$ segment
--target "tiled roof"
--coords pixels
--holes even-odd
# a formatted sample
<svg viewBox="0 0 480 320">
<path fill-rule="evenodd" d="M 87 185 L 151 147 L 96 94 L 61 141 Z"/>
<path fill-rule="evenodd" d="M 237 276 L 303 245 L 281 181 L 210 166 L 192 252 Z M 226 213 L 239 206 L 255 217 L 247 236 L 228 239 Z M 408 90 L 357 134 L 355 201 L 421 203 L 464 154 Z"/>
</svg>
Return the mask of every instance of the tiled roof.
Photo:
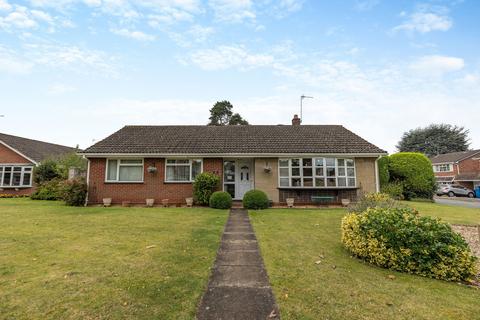
<svg viewBox="0 0 480 320">
<path fill-rule="evenodd" d="M 105 139 L 86 149 L 84 153 L 90 153 L 153 154 L 270 154 L 323 153 L 354 153 L 377 154 L 386 152 L 339 125 L 247 125 L 245 126 L 126 126 Z"/>
<path fill-rule="evenodd" d="M 35 162 L 39 162 L 50 157 L 57 157 L 69 153 L 74 152 L 79 150 L 77 149 L 60 145 L 29 139 L 11 135 L 0 133 L 0 140 L 4 143 L 18 151 L 27 157 L 35 161 Z"/>
<path fill-rule="evenodd" d="M 467 151 L 461 152 L 456 152 L 438 155 L 430 158 L 430 159 L 433 164 L 444 163 L 451 163 L 465 159 L 475 155 L 476 153 L 480 154 L 480 150 L 471 150 Z"/>
</svg>

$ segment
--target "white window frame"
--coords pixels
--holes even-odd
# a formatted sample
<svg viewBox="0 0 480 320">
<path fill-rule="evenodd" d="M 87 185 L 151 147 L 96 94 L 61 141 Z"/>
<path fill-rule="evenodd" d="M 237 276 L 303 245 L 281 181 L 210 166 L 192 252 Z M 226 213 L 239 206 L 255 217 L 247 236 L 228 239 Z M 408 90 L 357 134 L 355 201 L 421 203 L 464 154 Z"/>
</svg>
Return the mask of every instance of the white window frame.
<svg viewBox="0 0 480 320">
<path fill-rule="evenodd" d="M 291 158 L 278 158 L 278 188 L 312 189 L 350 189 L 357 188 L 356 165 L 355 158 L 340 158 L 325 156 L 316 156 L 318 157 L 306 158 L 297 157 Z M 313 165 L 304 167 L 313 169 L 312 170 L 312 176 L 304 176 L 303 173 L 304 166 L 303 165 L 303 159 L 311 159 Z M 293 168 L 299 168 L 300 172 L 299 176 L 295 175 L 294 177 L 292 174 L 292 159 L 298 159 L 301 166 Z M 345 169 L 345 176 L 339 176 L 339 171 L 338 160 L 344 159 L 344 166 L 341 167 Z M 313 179 L 313 186 L 304 186 L 304 178 L 311 178 Z M 335 176 L 327 176 L 327 167 L 331 168 L 335 167 Z M 292 178 L 299 178 L 301 186 L 292 186 Z M 338 186 L 338 178 L 346 178 L 346 186 Z M 327 186 L 327 179 L 335 178 L 335 186 Z M 328 158 L 334 159 L 334 166 L 326 166 L 326 160 Z M 323 186 L 316 186 L 316 178 L 324 179 L 324 182 Z M 288 186 L 282 186 L 280 180 L 288 177 Z M 323 168 L 323 176 L 317 175 L 315 170 L 318 168 Z M 281 170 L 286 168 L 288 168 L 288 176 L 281 175 Z M 354 170 L 354 176 L 348 176 L 348 171 L 349 167 Z M 322 166 L 316 166 L 316 159 L 322 159 Z M 288 161 L 288 167 L 280 165 L 280 161 Z M 355 179 L 355 185 L 349 185 L 349 179 L 351 179 Z M 353 167 L 347 165 L 348 160 L 353 160 Z"/>
<path fill-rule="evenodd" d="M 437 164 L 433 165 L 434 172 L 451 172 L 453 171 L 453 167 L 451 163 L 446 163 L 442 164 Z M 441 169 L 443 168 L 444 170 Z"/>
<path fill-rule="evenodd" d="M 195 161 L 200 161 L 201 166 L 200 173 L 203 173 L 203 159 L 199 158 L 192 159 L 178 158 L 166 158 L 165 161 L 165 167 L 164 182 L 167 183 L 191 183 L 195 180 L 192 179 L 192 162 Z M 184 181 L 180 180 L 181 181 L 175 180 L 167 180 L 167 167 L 169 166 L 189 166 L 189 179 L 188 181 Z M 169 160 L 188 160 L 189 162 L 188 164 L 184 163 L 168 163 Z"/>
<path fill-rule="evenodd" d="M 35 168 L 31 165 L 13 164 L 2 164 L 0 167 L 2 170 L 0 173 L 0 189 L 15 188 L 28 188 L 34 186 L 32 185 L 33 175 L 33 168 Z M 13 168 L 15 167 L 19 167 L 21 168 L 20 175 L 20 184 L 18 185 L 13 185 L 13 175 L 14 171 Z M 8 168 L 7 167 L 11 168 L 10 184 L 8 185 L 3 185 L 4 178 L 5 174 L 5 168 Z M 30 173 L 30 177 L 28 185 L 23 184 L 25 172 L 26 173 Z M 28 169 L 29 167 L 30 171 L 26 172 L 25 169 Z"/>
<path fill-rule="evenodd" d="M 142 158 L 108 158 L 106 162 L 105 173 L 105 182 L 110 183 L 143 183 L 144 181 L 144 159 Z M 142 168 L 142 179 L 138 181 L 125 181 L 119 180 L 120 178 L 120 168 L 121 166 L 126 167 L 128 166 L 133 167 L 137 167 L 141 166 Z M 108 174 L 109 162 L 111 161 L 117 161 L 116 179 L 114 180 L 109 180 L 108 178 Z M 139 164 L 121 164 L 122 159 L 123 160 L 140 160 L 142 161 L 141 165 Z"/>
</svg>

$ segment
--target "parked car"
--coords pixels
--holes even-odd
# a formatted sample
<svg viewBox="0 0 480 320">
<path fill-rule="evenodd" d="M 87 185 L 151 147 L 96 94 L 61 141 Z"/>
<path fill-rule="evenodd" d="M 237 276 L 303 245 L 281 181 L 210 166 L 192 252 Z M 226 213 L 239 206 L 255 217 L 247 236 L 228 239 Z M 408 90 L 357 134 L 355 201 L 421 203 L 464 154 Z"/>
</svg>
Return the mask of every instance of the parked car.
<svg viewBox="0 0 480 320">
<path fill-rule="evenodd" d="M 438 196 L 447 195 L 450 197 L 459 196 L 465 196 L 470 198 L 474 198 L 476 193 L 472 190 L 467 188 L 460 185 L 441 185 L 437 190 L 437 194 Z"/>
</svg>

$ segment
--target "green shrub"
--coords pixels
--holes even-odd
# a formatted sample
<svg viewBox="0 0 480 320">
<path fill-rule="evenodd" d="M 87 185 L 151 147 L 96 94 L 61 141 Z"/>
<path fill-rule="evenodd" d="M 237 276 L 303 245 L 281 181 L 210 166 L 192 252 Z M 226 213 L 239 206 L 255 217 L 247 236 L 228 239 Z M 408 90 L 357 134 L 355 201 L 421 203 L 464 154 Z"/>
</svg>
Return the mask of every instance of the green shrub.
<svg viewBox="0 0 480 320">
<path fill-rule="evenodd" d="M 388 194 L 384 193 L 367 193 L 361 197 L 359 201 L 349 206 L 349 212 L 361 213 L 365 211 L 370 208 L 384 208 L 388 209 L 393 208 L 404 208 L 404 206 L 393 199 Z"/>
<path fill-rule="evenodd" d="M 231 196 L 228 192 L 218 191 L 212 194 L 209 201 L 209 205 L 211 208 L 222 209 L 227 209 L 231 208 L 232 204 L 232 198 Z"/>
<path fill-rule="evenodd" d="M 68 181 L 64 184 L 63 191 L 63 199 L 68 206 L 84 206 L 87 194 L 87 186 L 86 182 L 82 179 L 78 180 Z"/>
<path fill-rule="evenodd" d="M 208 172 L 204 172 L 196 176 L 193 186 L 193 192 L 194 198 L 196 202 L 202 205 L 208 205 L 210 198 L 212 194 L 218 187 L 220 181 L 220 177 L 212 173 Z"/>
<path fill-rule="evenodd" d="M 389 182 L 388 184 L 382 185 L 381 190 L 382 193 L 387 194 L 392 198 L 398 200 L 402 200 L 404 199 L 403 192 L 403 184 L 400 182 Z"/>
<path fill-rule="evenodd" d="M 53 160 L 46 160 L 42 162 L 42 163 L 35 167 L 33 179 L 36 184 L 43 184 L 54 179 L 62 177 L 56 162 Z"/>
<path fill-rule="evenodd" d="M 39 185 L 34 193 L 30 196 L 32 200 L 61 200 L 63 197 L 63 181 L 59 179 L 54 179 Z"/>
<path fill-rule="evenodd" d="M 380 186 L 382 187 L 388 184 L 390 180 L 389 168 L 388 167 L 389 161 L 389 157 L 387 156 L 383 156 L 378 160 L 378 164 L 379 178 Z"/>
<path fill-rule="evenodd" d="M 420 153 L 401 152 L 390 156 L 389 157 L 389 163 L 390 181 L 401 183 L 403 187 L 403 195 L 406 200 L 417 197 L 422 198 L 432 198 L 436 189 L 436 183 L 431 162 L 426 156 Z"/>
<path fill-rule="evenodd" d="M 246 192 L 243 198 L 243 204 L 244 208 L 249 209 L 265 209 L 269 207 L 269 200 L 267 196 L 264 191 L 258 190 L 251 190 L 247 192 Z"/>
<path fill-rule="evenodd" d="M 350 213 L 342 219 L 342 241 L 345 247 L 356 256 L 378 266 L 395 270 L 423 276 L 451 281 L 469 281 L 476 275 L 475 265 L 476 258 L 472 255 L 466 242 L 459 234 L 454 232 L 449 225 L 435 218 L 418 216 L 418 212 L 410 208 L 395 208 L 391 209 L 379 208 L 371 208 L 361 213 Z"/>
</svg>

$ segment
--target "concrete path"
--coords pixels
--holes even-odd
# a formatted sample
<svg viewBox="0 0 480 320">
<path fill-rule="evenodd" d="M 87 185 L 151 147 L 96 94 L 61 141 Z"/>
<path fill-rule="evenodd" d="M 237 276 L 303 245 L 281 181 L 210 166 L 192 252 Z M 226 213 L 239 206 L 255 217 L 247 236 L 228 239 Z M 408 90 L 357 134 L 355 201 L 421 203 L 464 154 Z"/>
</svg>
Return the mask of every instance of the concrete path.
<svg viewBox="0 0 480 320">
<path fill-rule="evenodd" d="M 203 296 L 197 311 L 197 319 L 202 320 L 212 319 L 219 320 L 242 320 L 259 319 L 263 320 L 280 319 L 279 312 L 269 282 L 253 229 L 250 223 L 247 211 L 243 209 L 232 209 L 225 227 L 222 239 L 207 290 Z"/>
</svg>

